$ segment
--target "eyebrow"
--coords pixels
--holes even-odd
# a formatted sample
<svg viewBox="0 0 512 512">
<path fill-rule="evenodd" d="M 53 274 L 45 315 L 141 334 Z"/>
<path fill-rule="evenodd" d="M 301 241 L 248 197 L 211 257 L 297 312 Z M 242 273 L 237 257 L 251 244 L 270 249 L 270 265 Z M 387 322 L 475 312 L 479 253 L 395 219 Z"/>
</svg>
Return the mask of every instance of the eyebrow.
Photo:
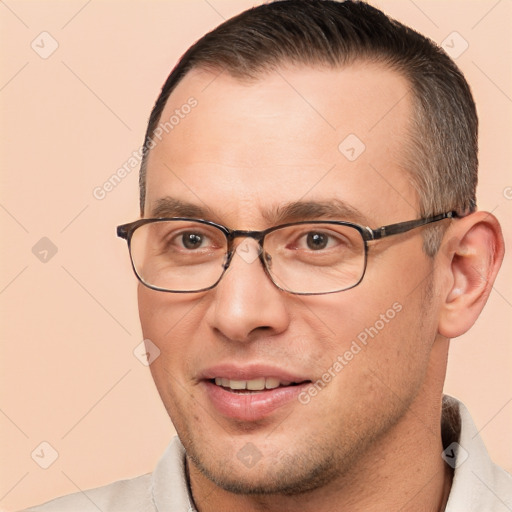
<svg viewBox="0 0 512 512">
<path fill-rule="evenodd" d="M 338 199 L 332 199 L 324 201 L 295 201 L 274 207 L 262 212 L 262 216 L 269 225 L 277 225 L 296 221 L 322 219 L 331 220 L 352 221 L 366 226 L 370 224 L 368 217 L 354 207 Z M 218 221 L 219 217 L 207 205 L 198 205 L 167 196 L 157 200 L 150 212 L 150 216 L 156 218 L 184 217 Z"/>
<path fill-rule="evenodd" d="M 298 201 L 280 205 L 274 209 L 264 213 L 264 218 L 273 224 L 278 224 L 303 220 L 313 220 L 321 218 L 331 220 L 351 221 L 367 225 L 370 221 L 365 215 L 356 208 L 338 199 L 332 199 L 324 201 Z"/>
<path fill-rule="evenodd" d="M 180 200 L 167 196 L 156 201 L 155 204 L 150 211 L 150 216 L 156 218 L 175 217 L 198 218 L 205 219 L 212 216 L 212 212 L 206 205 L 202 206 Z"/>
</svg>

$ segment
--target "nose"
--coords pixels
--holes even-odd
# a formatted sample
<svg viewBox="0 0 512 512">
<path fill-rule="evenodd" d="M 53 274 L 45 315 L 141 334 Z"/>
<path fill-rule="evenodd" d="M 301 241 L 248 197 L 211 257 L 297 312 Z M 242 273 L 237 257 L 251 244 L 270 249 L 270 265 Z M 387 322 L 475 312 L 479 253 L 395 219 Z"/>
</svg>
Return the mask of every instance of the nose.
<svg viewBox="0 0 512 512">
<path fill-rule="evenodd" d="M 211 328 L 220 333 L 226 338 L 233 341 L 244 342 L 250 341 L 260 335 L 271 336 L 284 332 L 288 327 L 290 319 L 286 305 L 287 299 L 287 293 L 280 290 L 271 282 L 259 258 L 260 249 L 257 242 L 252 239 L 244 239 L 237 245 L 229 267 L 220 282 L 210 293 L 213 293 L 212 302 L 207 313 L 207 319 Z"/>
</svg>

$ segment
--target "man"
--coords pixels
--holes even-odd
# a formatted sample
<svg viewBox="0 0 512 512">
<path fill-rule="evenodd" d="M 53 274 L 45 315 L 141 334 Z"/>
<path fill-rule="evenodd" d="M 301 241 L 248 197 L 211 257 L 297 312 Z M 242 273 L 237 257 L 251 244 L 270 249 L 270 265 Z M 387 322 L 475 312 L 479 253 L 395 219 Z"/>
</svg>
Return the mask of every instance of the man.
<svg viewBox="0 0 512 512">
<path fill-rule="evenodd" d="M 118 234 L 128 240 L 133 268 L 140 282 L 138 290 L 140 317 L 149 355 L 158 353 L 150 368 L 161 397 L 178 433 L 152 474 L 53 501 L 32 510 L 173 511 L 451 511 L 512 510 L 512 479 L 490 461 L 465 406 L 442 394 L 449 342 L 472 327 L 486 301 L 503 257 L 503 238 L 495 216 L 476 210 L 477 154 L 477 118 L 469 87 L 454 63 L 430 41 L 365 3 L 288 0 L 263 5 L 231 19 L 197 42 L 184 56 L 166 81 L 149 120 L 140 180 L 142 220 L 118 227 Z"/>
</svg>

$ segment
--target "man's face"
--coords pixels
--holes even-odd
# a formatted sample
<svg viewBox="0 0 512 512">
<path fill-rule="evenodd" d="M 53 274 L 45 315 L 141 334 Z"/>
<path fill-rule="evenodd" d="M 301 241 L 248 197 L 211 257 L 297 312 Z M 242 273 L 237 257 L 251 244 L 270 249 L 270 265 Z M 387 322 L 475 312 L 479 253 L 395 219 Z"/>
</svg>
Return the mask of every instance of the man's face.
<svg viewBox="0 0 512 512">
<path fill-rule="evenodd" d="M 162 354 L 150 365 L 154 380 L 192 464 L 220 486 L 236 492 L 293 492 L 313 488 L 361 464 L 371 447 L 391 433 L 395 426 L 409 420 L 409 406 L 429 400 L 434 363 L 436 324 L 431 261 L 423 254 L 421 229 L 370 244 L 365 279 L 356 288 L 327 295 L 300 296 L 281 291 L 271 283 L 260 262 L 236 253 L 226 274 L 214 289 L 199 293 L 164 293 L 139 286 L 139 307 L 144 336 L 157 345 Z M 172 95 L 161 118 L 164 123 L 179 110 L 180 119 L 149 154 L 145 217 L 199 215 L 233 229 L 263 230 L 277 223 L 299 220 L 345 220 L 374 227 L 419 218 L 418 199 L 402 166 L 412 102 L 405 79 L 379 65 L 360 64 L 337 70 L 281 69 L 250 83 L 204 71 L 189 72 Z M 234 381 L 262 380 L 276 389 L 238 392 Z M 331 213 L 311 208 L 311 203 L 335 203 Z M 192 96 L 198 103 L 193 109 L 182 108 Z M 191 207 L 174 209 L 176 200 Z M 294 217 L 286 207 L 295 202 Z"/>
</svg>

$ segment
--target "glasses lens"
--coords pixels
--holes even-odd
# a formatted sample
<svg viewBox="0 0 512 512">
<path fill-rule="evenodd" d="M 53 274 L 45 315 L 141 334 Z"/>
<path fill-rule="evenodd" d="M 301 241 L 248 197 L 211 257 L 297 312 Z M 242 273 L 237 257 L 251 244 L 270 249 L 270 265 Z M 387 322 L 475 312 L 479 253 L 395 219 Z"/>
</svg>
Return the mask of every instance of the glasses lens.
<svg viewBox="0 0 512 512">
<path fill-rule="evenodd" d="M 345 290 L 358 284 L 364 274 L 366 258 L 364 240 L 359 230 L 351 226 L 322 223 L 304 223 L 279 229 L 268 234 L 266 238 L 264 247 L 268 272 L 276 284 L 281 288 L 292 293 L 313 294 L 327 293 Z"/>
<path fill-rule="evenodd" d="M 223 266 L 227 250 L 227 243 L 225 235 L 220 229 L 200 222 L 171 220 L 173 221 L 158 221 L 142 225 L 134 231 L 130 244 L 131 257 L 136 274 L 141 281 L 150 287 L 162 290 L 180 292 L 201 290 L 213 286 L 221 276 L 224 270 Z"/>
</svg>

